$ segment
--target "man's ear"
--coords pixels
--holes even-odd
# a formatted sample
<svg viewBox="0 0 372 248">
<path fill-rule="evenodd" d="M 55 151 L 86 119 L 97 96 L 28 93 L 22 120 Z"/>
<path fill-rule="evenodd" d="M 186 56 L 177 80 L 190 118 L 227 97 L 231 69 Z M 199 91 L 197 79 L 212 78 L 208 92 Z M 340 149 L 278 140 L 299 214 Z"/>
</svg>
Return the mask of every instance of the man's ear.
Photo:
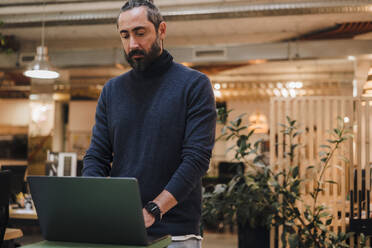
<svg viewBox="0 0 372 248">
<path fill-rule="evenodd" d="M 165 39 L 166 33 L 166 24 L 164 21 L 159 24 L 158 33 L 160 39 L 163 40 Z"/>
</svg>

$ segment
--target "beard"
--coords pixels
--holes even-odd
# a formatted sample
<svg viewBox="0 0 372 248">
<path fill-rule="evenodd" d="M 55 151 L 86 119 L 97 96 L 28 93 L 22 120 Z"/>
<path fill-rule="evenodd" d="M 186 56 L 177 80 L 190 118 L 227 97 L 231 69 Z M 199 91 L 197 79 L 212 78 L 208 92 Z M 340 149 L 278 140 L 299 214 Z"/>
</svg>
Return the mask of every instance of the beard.
<svg viewBox="0 0 372 248">
<path fill-rule="evenodd" d="M 131 51 L 127 54 L 124 49 L 124 54 L 125 58 L 134 70 L 142 72 L 146 70 L 151 63 L 159 56 L 160 52 L 161 51 L 159 38 L 157 37 L 153 44 L 152 44 L 150 49 L 147 53 L 145 50 L 139 49 L 133 50 Z M 132 57 L 136 55 L 143 55 L 144 57 L 136 59 Z"/>
</svg>

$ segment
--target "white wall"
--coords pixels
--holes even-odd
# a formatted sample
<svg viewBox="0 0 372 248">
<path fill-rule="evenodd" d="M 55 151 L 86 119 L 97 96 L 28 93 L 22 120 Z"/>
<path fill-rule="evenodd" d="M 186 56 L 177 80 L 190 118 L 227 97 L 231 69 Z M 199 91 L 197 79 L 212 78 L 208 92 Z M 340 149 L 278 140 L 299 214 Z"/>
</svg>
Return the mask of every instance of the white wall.
<svg viewBox="0 0 372 248">
<path fill-rule="evenodd" d="M 0 99 L 0 125 L 19 126 L 28 126 L 29 122 L 30 115 L 29 112 L 29 100 L 27 99 Z"/>
</svg>

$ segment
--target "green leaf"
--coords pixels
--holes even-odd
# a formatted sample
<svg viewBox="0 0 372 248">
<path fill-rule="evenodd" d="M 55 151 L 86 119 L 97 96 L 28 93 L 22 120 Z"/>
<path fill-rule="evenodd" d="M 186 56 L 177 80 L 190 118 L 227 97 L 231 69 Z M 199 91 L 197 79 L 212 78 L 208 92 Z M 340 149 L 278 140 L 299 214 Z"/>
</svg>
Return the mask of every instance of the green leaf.
<svg viewBox="0 0 372 248">
<path fill-rule="evenodd" d="M 327 139 L 327 143 L 328 142 L 333 144 L 339 142 L 337 140 L 333 140 Z"/>
<path fill-rule="evenodd" d="M 248 138 L 253 134 L 255 130 L 251 130 L 248 134 L 247 136 Z"/>
<path fill-rule="evenodd" d="M 315 190 L 314 188 L 314 191 L 319 192 L 324 192 L 324 190 L 320 188 L 316 188 Z"/>
<path fill-rule="evenodd" d="M 230 126 L 227 126 L 227 127 L 230 131 L 235 132 L 236 130 L 236 129 Z M 232 122 L 231 121 L 231 123 L 232 123 Z M 234 125 L 233 124 L 233 126 L 234 126 Z"/>
<path fill-rule="evenodd" d="M 330 216 L 331 215 L 327 212 L 323 212 L 319 214 L 319 217 L 322 218 Z"/>
<path fill-rule="evenodd" d="M 293 178 L 296 178 L 298 176 L 299 172 L 299 166 L 295 166 L 293 169 L 292 174 Z"/>
<path fill-rule="evenodd" d="M 247 126 L 244 126 L 236 130 L 238 132 L 247 128 Z M 253 131 L 254 131 L 254 130 L 253 129 Z"/>
<path fill-rule="evenodd" d="M 228 136 L 227 136 L 225 140 L 229 140 L 236 134 L 233 133 L 231 134 Z"/>
<path fill-rule="evenodd" d="M 242 121 L 243 120 L 239 118 L 236 122 L 236 127 L 239 127 Z"/>
<path fill-rule="evenodd" d="M 338 134 L 336 135 L 340 136 L 341 132 L 339 129 L 335 128 L 333 130 L 335 134 Z"/>
<path fill-rule="evenodd" d="M 303 133 L 302 129 L 301 131 L 298 131 L 293 134 L 293 138 L 294 138 L 299 135 Z"/>
<path fill-rule="evenodd" d="M 254 146 L 257 150 L 259 143 L 260 145 L 263 141 L 263 139 L 261 139 L 257 140 L 254 144 Z"/>
<path fill-rule="evenodd" d="M 330 180 L 326 180 L 325 183 L 333 184 L 337 184 L 337 182 Z"/>
<path fill-rule="evenodd" d="M 292 144 L 291 147 L 292 150 L 296 149 L 295 148 L 299 146 L 299 144 Z"/>
<path fill-rule="evenodd" d="M 244 113 L 242 114 L 235 118 L 236 119 L 232 122 L 230 122 L 234 125 L 232 126 L 239 127 L 242 122 L 242 117 L 246 115 L 246 113 Z"/>
<path fill-rule="evenodd" d="M 326 148 L 330 149 L 332 148 L 328 145 L 320 145 L 321 148 Z"/>
<path fill-rule="evenodd" d="M 254 164 L 258 163 L 260 161 L 264 158 L 264 155 L 258 155 L 258 157 L 257 155 L 253 161 Z"/>
<path fill-rule="evenodd" d="M 329 218 L 326 222 L 327 227 L 329 224 L 330 226 L 333 220 L 333 218 Z"/>
</svg>

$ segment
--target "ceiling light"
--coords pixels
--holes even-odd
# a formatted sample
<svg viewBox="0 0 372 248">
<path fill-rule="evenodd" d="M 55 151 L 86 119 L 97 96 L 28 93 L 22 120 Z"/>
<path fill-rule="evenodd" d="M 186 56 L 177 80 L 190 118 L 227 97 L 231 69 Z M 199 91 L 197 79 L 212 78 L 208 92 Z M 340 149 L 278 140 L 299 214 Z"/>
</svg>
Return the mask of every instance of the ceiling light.
<svg viewBox="0 0 372 248">
<path fill-rule="evenodd" d="M 303 87 L 303 82 L 297 81 L 299 82 L 295 82 L 295 88 L 299 89 Z"/>
<path fill-rule="evenodd" d="M 214 94 L 216 98 L 220 98 L 222 95 L 221 91 L 217 90 L 214 90 Z"/>
<path fill-rule="evenodd" d="M 275 88 L 274 90 L 274 94 L 278 97 L 282 96 L 281 95 L 280 90 Z"/>
<path fill-rule="evenodd" d="M 248 128 L 249 132 L 251 130 L 256 130 L 253 132 L 258 133 L 267 133 L 269 128 L 267 118 L 266 116 L 262 114 L 258 111 L 256 111 L 256 112 L 249 116 L 249 120 L 250 124 Z"/>
<path fill-rule="evenodd" d="M 45 39 L 45 17 L 44 19 L 45 12 L 44 7 L 45 9 L 45 3 L 44 1 L 43 12 L 42 26 L 41 39 L 41 46 L 38 46 L 37 49 L 36 55 L 34 61 L 29 65 L 27 69 L 23 74 L 28 77 L 42 79 L 55 79 L 59 77 L 60 76 L 59 74 L 53 67 L 49 62 L 48 54 L 48 50 L 46 46 L 44 45 Z"/>
<path fill-rule="evenodd" d="M 299 81 L 295 81 L 297 82 L 290 82 L 286 83 L 286 88 L 291 89 L 299 89 L 303 87 L 303 83 Z"/>
<path fill-rule="evenodd" d="M 34 61 L 30 64 L 28 68 L 24 73 L 25 76 L 33 78 L 46 79 L 55 79 L 59 77 L 59 73 L 53 69 L 54 68 L 50 65 L 47 53 L 48 53 L 47 47 L 43 46 L 39 46 L 38 48 L 37 46 L 37 53 Z"/>
<path fill-rule="evenodd" d="M 296 93 L 295 89 L 289 89 L 289 93 L 292 98 L 296 97 Z"/>
<path fill-rule="evenodd" d="M 288 91 L 287 90 L 283 88 L 282 90 L 281 88 L 281 92 L 283 96 L 283 97 L 287 98 L 289 95 Z"/>
</svg>

